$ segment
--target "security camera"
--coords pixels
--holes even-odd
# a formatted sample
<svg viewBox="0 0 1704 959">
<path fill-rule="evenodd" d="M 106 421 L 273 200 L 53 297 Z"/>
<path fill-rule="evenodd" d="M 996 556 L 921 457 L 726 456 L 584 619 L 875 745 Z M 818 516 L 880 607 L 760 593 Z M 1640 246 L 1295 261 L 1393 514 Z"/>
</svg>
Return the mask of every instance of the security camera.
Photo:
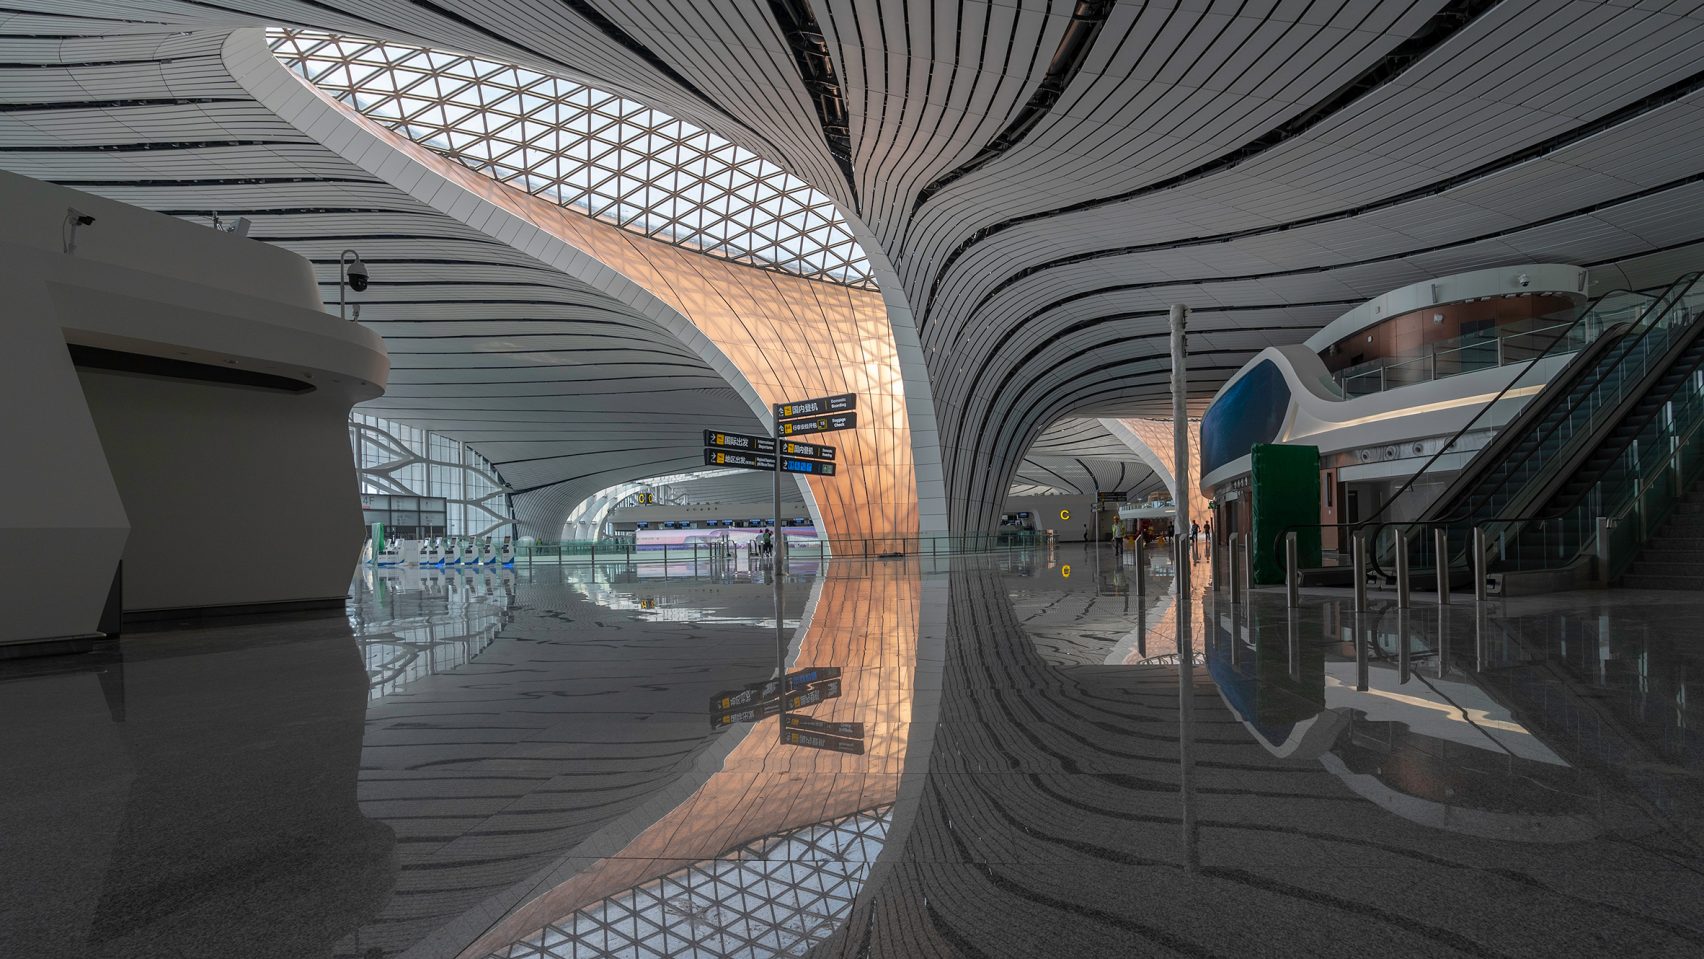
<svg viewBox="0 0 1704 959">
<path fill-rule="evenodd" d="M 1528 275 L 1523 273 L 1518 276 L 1517 281 L 1519 285 L 1524 288 L 1530 286 L 1530 278 Z"/>
<path fill-rule="evenodd" d="M 77 232 L 82 227 L 92 225 L 96 218 L 72 207 L 67 207 L 62 229 L 62 244 L 63 252 L 68 255 L 75 254 L 77 247 Z"/>
<path fill-rule="evenodd" d="M 365 291 L 369 287 L 370 277 L 369 271 L 363 261 L 356 257 L 349 265 L 346 272 L 348 284 L 351 289 L 357 292 Z"/>
</svg>

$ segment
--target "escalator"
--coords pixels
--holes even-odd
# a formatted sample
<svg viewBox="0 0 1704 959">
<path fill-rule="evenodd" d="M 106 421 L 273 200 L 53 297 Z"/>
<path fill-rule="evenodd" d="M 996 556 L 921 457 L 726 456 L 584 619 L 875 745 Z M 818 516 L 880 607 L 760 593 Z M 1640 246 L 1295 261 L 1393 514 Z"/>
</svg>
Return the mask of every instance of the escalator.
<svg viewBox="0 0 1704 959">
<path fill-rule="evenodd" d="M 1444 472 L 1438 460 L 1473 430 L 1495 429 L 1495 436 L 1455 474 L 1417 522 L 1397 524 L 1375 517 L 1356 531 L 1375 534 L 1372 570 L 1386 580 L 1393 565 L 1397 529 L 1410 529 L 1409 552 L 1418 588 L 1427 588 L 1437 565 L 1426 529 L 1444 529 L 1448 538 L 1447 566 L 1453 584 L 1470 585 L 1472 531 L 1486 531 L 1490 571 L 1515 572 L 1573 568 L 1600 545 L 1599 517 L 1614 516 L 1647 483 L 1653 458 L 1673 453 L 1704 419 L 1704 397 L 1698 372 L 1704 361 L 1704 274 L 1688 274 L 1656 295 L 1619 292 L 1602 297 L 1390 498 L 1392 503 L 1404 492 Z M 1491 414 L 1503 399 L 1531 395 L 1531 399 L 1514 414 Z M 1573 358 L 1557 370 L 1562 352 L 1574 352 Z M 1539 362 L 1551 357 L 1547 383 Z"/>
<path fill-rule="evenodd" d="M 1549 516 L 1547 510 L 1572 504 L 1556 499 L 1568 489 L 1578 496 L 1596 484 L 1610 464 L 1670 398 L 1678 386 L 1697 366 L 1701 347 L 1691 294 L 1700 288 L 1698 274 L 1691 274 L 1669 288 L 1633 321 L 1610 328 L 1531 401 L 1485 450 L 1475 457 L 1425 515 L 1425 520 L 1469 528 Z"/>
</svg>

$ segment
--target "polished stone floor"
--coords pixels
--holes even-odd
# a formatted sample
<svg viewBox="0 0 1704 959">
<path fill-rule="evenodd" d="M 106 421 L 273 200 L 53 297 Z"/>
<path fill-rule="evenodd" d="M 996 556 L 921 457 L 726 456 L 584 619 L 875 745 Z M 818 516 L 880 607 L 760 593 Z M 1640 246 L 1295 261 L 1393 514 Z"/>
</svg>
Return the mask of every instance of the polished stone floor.
<svg viewBox="0 0 1704 959">
<path fill-rule="evenodd" d="M 1272 591 L 1232 603 L 1195 555 L 1180 615 L 1177 568 L 1158 554 L 1142 572 L 1106 552 L 1076 547 L 935 560 L 802 563 L 783 581 L 781 630 L 765 572 L 619 566 L 480 572 L 362 571 L 345 615 L 139 632 L 92 654 L 0 664 L 0 957 L 760 957 L 1489 956 L 1704 956 L 1704 594 L 1586 591 L 1550 597 L 1398 610 L 1388 594 L 1357 615 L 1346 593 L 1311 591 L 1294 612 Z"/>
</svg>

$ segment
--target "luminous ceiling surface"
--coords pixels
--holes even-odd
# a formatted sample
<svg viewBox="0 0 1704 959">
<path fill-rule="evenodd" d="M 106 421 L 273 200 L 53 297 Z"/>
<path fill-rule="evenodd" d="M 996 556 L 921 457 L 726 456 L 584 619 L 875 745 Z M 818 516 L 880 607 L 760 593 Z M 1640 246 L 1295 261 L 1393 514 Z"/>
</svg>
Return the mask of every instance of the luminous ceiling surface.
<svg viewBox="0 0 1704 959">
<path fill-rule="evenodd" d="M 869 288 L 875 286 L 867 259 L 830 198 L 771 163 L 721 137 L 644 105 L 564 78 L 462 54 L 296 28 L 276 28 L 268 32 L 275 54 L 291 69 L 372 120 L 502 182 L 642 234 L 716 256 L 804 276 Z"/>
</svg>

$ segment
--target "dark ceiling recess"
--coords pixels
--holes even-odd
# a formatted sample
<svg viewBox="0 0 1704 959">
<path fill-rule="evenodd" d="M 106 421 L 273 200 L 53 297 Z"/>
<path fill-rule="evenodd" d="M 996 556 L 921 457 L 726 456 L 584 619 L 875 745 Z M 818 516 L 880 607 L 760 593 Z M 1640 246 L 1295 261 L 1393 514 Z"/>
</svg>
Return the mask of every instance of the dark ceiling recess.
<svg viewBox="0 0 1704 959">
<path fill-rule="evenodd" d="M 282 376 L 237 368 L 75 344 L 66 344 L 74 366 L 78 368 L 263 389 L 291 393 L 307 393 L 317 389 L 314 384 Z"/>
<path fill-rule="evenodd" d="M 847 182 L 854 210 L 859 208 L 858 192 L 853 164 L 848 110 L 844 95 L 828 45 L 808 0 L 769 0 L 777 24 L 788 44 L 818 115 L 828 148 Z"/>
<path fill-rule="evenodd" d="M 1021 143 L 1050 111 L 1079 72 L 1114 5 L 1116 0 L 1078 0 L 1069 22 L 1039 86 L 1005 129 L 971 159 L 927 185 L 917 195 L 913 208 L 914 213 L 943 188 L 980 168 Z"/>
</svg>

